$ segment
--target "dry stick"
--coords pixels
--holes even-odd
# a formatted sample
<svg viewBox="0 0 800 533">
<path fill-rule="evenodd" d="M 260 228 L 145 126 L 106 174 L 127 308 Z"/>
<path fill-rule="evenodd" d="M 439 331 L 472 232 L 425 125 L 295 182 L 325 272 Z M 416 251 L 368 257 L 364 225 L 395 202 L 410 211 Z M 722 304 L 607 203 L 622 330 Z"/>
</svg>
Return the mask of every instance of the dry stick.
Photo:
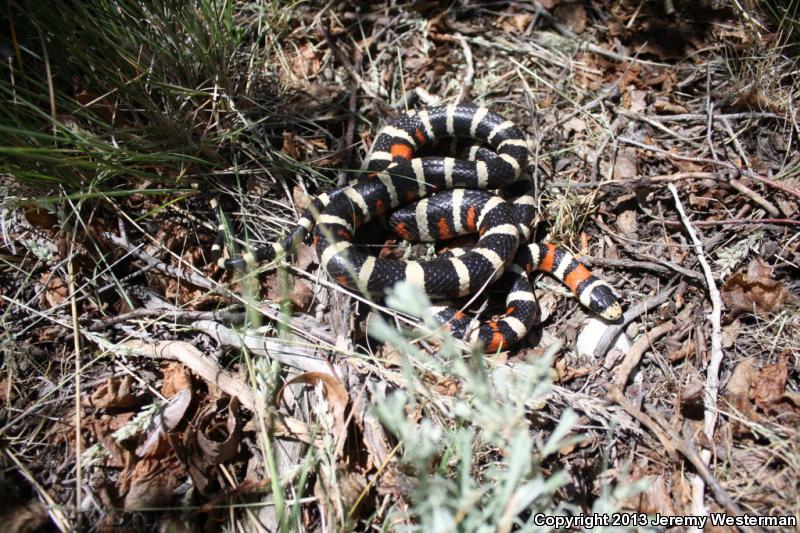
<svg viewBox="0 0 800 533">
<path fill-rule="evenodd" d="M 675 272 L 700 281 L 704 280 L 702 275 L 665 260 L 659 262 L 651 261 L 640 261 L 624 259 L 615 259 L 600 257 L 581 256 L 579 260 L 583 263 L 590 265 L 609 266 L 627 269 L 637 269 L 648 270 L 664 274 Z"/>
<path fill-rule="evenodd" d="M 679 140 L 686 142 L 690 142 L 693 140 L 676 132 L 657 121 L 651 119 L 647 116 L 643 114 L 630 112 L 622 110 L 618 110 L 617 113 L 624 117 L 643 122 Z"/>
<path fill-rule="evenodd" d="M 124 342 L 110 347 L 112 353 L 150 358 L 160 360 L 171 360 L 180 362 L 207 382 L 215 384 L 221 390 L 230 396 L 238 398 L 242 406 L 254 412 L 256 404 L 255 396 L 251 387 L 235 374 L 223 369 L 214 361 L 188 342 L 180 341 L 165 341 L 149 342 L 137 339 Z"/>
<path fill-rule="evenodd" d="M 462 102 L 469 100 L 472 86 L 475 74 L 474 63 L 471 49 L 466 39 L 460 34 L 456 33 L 454 36 L 461 46 L 464 55 L 467 68 L 457 102 Z"/>
<path fill-rule="evenodd" d="M 175 267 L 158 260 L 140 250 L 140 246 L 134 246 L 111 233 L 103 233 L 102 235 L 110 240 L 116 245 L 124 249 L 144 262 L 151 268 L 158 270 L 166 274 L 184 279 L 198 286 L 210 290 L 217 286 L 205 277 L 195 272 Z M 306 324 L 303 328 L 299 328 L 287 322 L 280 312 L 267 307 L 259 307 L 259 312 L 270 319 L 288 326 L 303 336 L 315 335 L 318 341 L 328 344 L 331 349 L 335 346 L 328 334 L 321 333 L 325 329 L 313 324 Z M 245 301 L 241 303 L 248 305 Z"/>
<path fill-rule="evenodd" d="M 624 314 L 620 322 L 609 326 L 604 333 L 597 345 L 594 351 L 594 356 L 599 359 L 604 357 L 608 351 L 612 343 L 619 333 L 632 321 L 651 309 L 659 306 L 668 300 L 677 289 L 681 287 L 684 283 L 682 283 L 667 289 L 659 294 L 628 309 Z"/>
<path fill-rule="evenodd" d="M 372 99 L 377 103 L 383 113 L 391 117 L 395 115 L 390 105 L 380 96 L 371 89 L 368 84 L 355 69 L 344 53 L 335 41 L 335 40 L 329 29 L 322 25 L 322 29 L 326 40 L 331 50 L 336 58 L 342 65 L 355 83 Z"/>
<path fill-rule="evenodd" d="M 627 244 L 628 239 L 616 233 L 607 225 L 600 221 L 600 217 L 595 217 L 595 223 L 610 236 L 619 242 L 628 253 L 646 258 L 664 266 L 684 276 L 701 281 L 703 280 L 702 276 L 692 270 L 685 268 L 670 261 L 639 252 Z"/>
<path fill-rule="evenodd" d="M 257 333 L 248 332 L 242 333 L 226 327 L 214 321 L 208 320 L 200 320 L 192 323 L 192 327 L 208 335 L 221 344 L 239 349 L 245 348 L 255 355 L 266 356 L 276 360 L 283 364 L 297 368 L 305 372 L 317 372 L 328 374 L 342 375 L 333 364 L 317 356 L 316 351 L 313 347 L 294 346 Z"/>
<path fill-rule="evenodd" d="M 6 448 L 5 453 L 16 466 L 19 472 L 28 482 L 39 495 L 39 497 L 46 503 L 47 512 L 55 526 L 62 532 L 74 531 L 76 530 L 62 510 L 60 506 L 37 480 L 25 465 L 10 449 Z"/>
<path fill-rule="evenodd" d="M 725 120 L 752 119 L 769 118 L 786 120 L 786 118 L 774 113 L 766 112 L 745 112 L 741 113 L 716 114 L 714 118 L 719 118 Z M 649 119 L 654 121 L 671 122 L 687 122 L 703 120 L 707 120 L 707 114 L 691 113 L 686 114 L 664 115 L 648 115 Z"/>
<path fill-rule="evenodd" d="M 727 492 L 719 483 L 702 460 L 696 449 L 692 443 L 679 435 L 657 411 L 649 408 L 647 415 L 625 397 L 621 390 L 615 387 L 611 387 L 606 396 L 616 403 L 654 434 L 665 449 L 668 454 L 672 455 L 677 450 L 692 463 L 701 478 L 710 486 L 716 500 L 730 515 L 741 516 L 743 512 Z M 738 526 L 744 531 L 753 531 L 745 526 Z"/>
<path fill-rule="evenodd" d="M 244 311 L 237 310 L 239 306 L 232 306 L 228 308 L 212 311 L 199 311 L 184 309 L 159 308 L 155 309 L 147 308 L 139 309 L 101 320 L 97 319 L 92 321 L 88 329 L 92 331 L 101 331 L 109 328 L 114 325 L 129 321 L 155 317 L 168 319 L 172 322 L 181 322 L 203 320 L 214 320 L 218 322 L 230 324 L 241 324 L 247 315 Z"/>
<path fill-rule="evenodd" d="M 800 198 L 800 190 L 794 189 L 782 183 L 760 175 L 746 169 L 742 169 L 731 163 L 726 161 L 714 161 L 713 159 L 689 156 L 673 153 L 667 150 L 643 143 L 624 137 L 617 137 L 620 142 L 646 150 L 661 154 L 669 158 L 700 163 L 708 163 L 721 165 L 736 171 L 750 178 L 782 191 L 790 195 Z"/>
<path fill-rule="evenodd" d="M 345 169 L 354 168 L 353 162 L 354 158 L 354 144 L 355 124 L 357 109 L 357 87 L 352 82 L 348 103 L 349 111 L 349 115 L 345 132 L 341 147 L 344 152 L 344 164 L 343 169 L 338 172 L 337 186 L 342 187 L 347 184 L 347 177 L 348 173 Z"/>
<path fill-rule="evenodd" d="M 780 216 L 780 211 L 768 200 L 756 192 L 750 189 L 739 180 L 734 178 L 730 178 L 730 185 L 741 193 L 749 197 L 755 203 L 763 208 L 774 218 Z M 725 129 L 748 170 L 751 171 L 750 163 L 736 135 L 727 119 L 722 118 L 721 121 Z"/>
<path fill-rule="evenodd" d="M 213 288 L 212 284 L 207 278 L 181 268 L 175 267 L 156 259 L 142 250 L 140 246 L 135 246 L 129 243 L 125 240 L 109 232 L 103 232 L 102 236 L 143 262 L 148 266 L 169 275 L 189 282 L 201 288 L 209 290 Z"/>
<path fill-rule="evenodd" d="M 80 331 L 78 320 L 77 300 L 75 290 L 75 275 L 73 262 L 74 244 L 78 227 L 76 223 L 69 240 L 69 253 L 67 262 L 68 280 L 68 285 L 72 323 L 75 373 L 75 451 L 76 471 L 75 488 L 76 492 L 75 499 L 75 505 L 76 527 L 80 528 L 81 522 L 82 480 L 82 463 L 81 458 L 82 454 L 81 437 L 82 414 L 81 397 L 81 355 Z"/>
<path fill-rule="evenodd" d="M 672 320 L 648 330 L 638 339 L 633 344 L 616 370 L 613 382 L 615 387 L 624 390 L 625 385 L 631 372 L 639 363 L 643 355 L 652 344 L 656 340 L 675 329 L 675 324 Z"/>
<path fill-rule="evenodd" d="M 719 383 L 719 372 L 721 363 L 724 356 L 722 349 L 721 336 L 721 313 L 722 303 L 720 294 L 713 278 L 713 274 L 703 251 L 703 244 L 698 238 L 685 212 L 674 184 L 669 183 L 668 187 L 673 196 L 679 214 L 691 239 L 697 257 L 705 276 L 709 295 L 712 305 L 712 311 L 709 317 L 712 325 L 711 340 L 711 359 L 708 365 L 704 393 L 704 402 L 705 408 L 703 429 L 708 443 L 713 443 L 714 432 L 717 419 L 717 412 L 716 408 Z M 704 482 L 702 477 L 692 480 L 696 490 L 693 494 L 693 500 L 692 505 L 694 514 L 705 515 L 706 511 L 703 501 Z M 709 450 L 704 449 L 700 452 L 704 465 L 708 465 L 712 456 Z"/>
<path fill-rule="evenodd" d="M 776 219 L 770 218 L 766 218 L 762 219 L 732 219 L 722 220 L 700 221 L 694 222 L 693 225 L 703 227 L 707 226 L 724 225 L 735 225 L 740 224 L 745 225 L 749 224 L 764 225 L 770 224 L 785 225 L 800 225 L 800 219 L 790 219 L 780 218 Z M 678 225 L 680 223 L 676 221 L 664 221 L 665 223 Z"/>
</svg>

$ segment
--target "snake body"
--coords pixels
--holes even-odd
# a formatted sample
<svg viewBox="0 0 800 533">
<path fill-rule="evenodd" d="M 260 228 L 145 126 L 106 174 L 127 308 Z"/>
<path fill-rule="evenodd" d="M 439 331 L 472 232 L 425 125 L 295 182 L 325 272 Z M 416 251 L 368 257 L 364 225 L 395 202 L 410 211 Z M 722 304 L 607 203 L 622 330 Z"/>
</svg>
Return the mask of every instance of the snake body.
<svg viewBox="0 0 800 533">
<path fill-rule="evenodd" d="M 504 315 L 484 321 L 469 318 L 452 307 L 436 307 L 436 316 L 457 337 L 482 344 L 488 352 L 508 348 L 525 335 L 539 313 L 528 275 L 535 270 L 544 271 L 564 282 L 585 306 L 609 320 L 617 320 L 622 314 L 620 303 L 610 286 L 592 273 L 563 248 L 548 244 L 527 244 L 535 212 L 533 196 L 528 191 L 509 202 L 487 190 L 504 188 L 518 180 L 527 164 L 528 150 L 523 133 L 511 122 L 483 107 L 452 105 L 407 112 L 380 130 L 365 165 L 366 177 L 349 186 L 318 196 L 283 240 L 235 258 L 219 260 L 224 268 L 239 268 L 289 252 L 311 232 L 320 263 L 334 280 L 351 289 L 378 295 L 403 279 L 436 300 L 471 295 L 502 277 L 508 288 Z M 433 260 L 410 261 L 380 258 L 370 255 L 351 243 L 357 229 L 371 220 L 390 213 L 389 223 L 402 238 L 435 242 L 468 233 L 478 232 L 477 244 L 468 250 L 455 249 Z M 414 157 L 420 149 L 444 138 L 469 137 L 482 144 L 470 150 L 469 160 L 446 157 Z"/>
</svg>

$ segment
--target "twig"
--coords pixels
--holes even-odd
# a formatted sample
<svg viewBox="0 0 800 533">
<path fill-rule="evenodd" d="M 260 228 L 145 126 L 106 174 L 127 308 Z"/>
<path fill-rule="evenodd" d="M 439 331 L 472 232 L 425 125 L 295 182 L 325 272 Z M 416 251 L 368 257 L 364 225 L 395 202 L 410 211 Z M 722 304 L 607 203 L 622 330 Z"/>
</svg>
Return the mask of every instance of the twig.
<svg viewBox="0 0 800 533">
<path fill-rule="evenodd" d="M 460 34 L 456 33 L 453 37 L 458 41 L 461 46 L 464 56 L 466 64 L 466 71 L 458 97 L 457 102 L 462 103 L 468 101 L 470 98 L 471 89 L 475 74 L 474 63 L 471 49 L 466 39 Z"/>
<path fill-rule="evenodd" d="M 336 42 L 334 37 L 325 25 L 321 25 L 326 40 L 332 52 L 356 84 L 372 99 L 377 103 L 383 113 L 391 117 L 396 114 L 385 100 L 371 89 L 368 84 L 355 69 L 344 53 Z"/>
<path fill-rule="evenodd" d="M 743 225 L 752 224 L 762 225 L 765 224 L 788 225 L 800 225 L 800 219 L 792 219 L 780 218 L 776 219 L 770 218 L 765 218 L 763 219 L 737 219 L 715 220 L 710 220 L 693 222 L 694 225 L 703 227 L 719 225 L 735 225 L 739 224 Z M 677 224 L 681 224 L 675 221 L 663 221 L 668 224 L 672 223 Z"/>
<path fill-rule="evenodd" d="M 711 359 L 707 368 L 704 392 L 704 422 L 703 429 L 708 443 L 712 446 L 717 416 L 716 408 L 719 383 L 719 371 L 723 357 L 721 337 L 721 312 L 722 304 L 721 297 L 714 280 L 712 271 L 705 257 L 702 243 L 698 238 L 685 212 L 674 184 L 668 184 L 669 189 L 673 196 L 678 211 L 692 242 L 698 260 L 705 275 L 707 287 L 712 306 L 712 311 L 709 317 L 712 325 L 711 340 Z M 692 504 L 694 513 L 700 515 L 707 514 L 703 501 L 704 481 L 700 478 L 696 478 L 694 485 L 697 490 L 693 495 L 693 500 Z M 708 465 L 711 458 L 711 452 L 705 449 L 700 452 L 704 465 Z"/>
<path fill-rule="evenodd" d="M 179 341 L 167 341 L 149 342 L 141 340 L 130 340 L 114 346 L 111 351 L 121 354 L 165 360 L 172 360 L 180 362 L 197 374 L 203 379 L 218 386 L 221 390 L 232 397 L 236 397 L 245 408 L 254 411 L 256 403 L 254 393 L 250 386 L 237 376 L 230 372 L 221 368 L 217 363 L 187 342 Z"/>
<path fill-rule="evenodd" d="M 668 321 L 647 331 L 638 339 L 633 344 L 626 354 L 616 371 L 613 382 L 615 387 L 623 390 L 630 374 L 634 367 L 639 364 L 643 355 L 652 344 L 652 342 L 672 331 L 675 327 L 674 321 Z"/>
<path fill-rule="evenodd" d="M 661 154 L 669 158 L 700 163 L 704 163 L 719 164 L 736 171 L 750 178 L 782 191 L 786 193 L 800 198 L 800 190 L 794 189 L 780 182 L 768 178 L 746 169 L 742 169 L 731 163 L 726 161 L 716 161 L 707 158 L 687 156 L 671 152 L 661 148 L 643 143 L 624 137 L 617 137 L 620 142 L 646 150 Z"/>
<path fill-rule="evenodd" d="M 212 320 L 228 324 L 241 324 L 246 316 L 245 311 L 239 310 L 237 305 L 229 308 L 212 311 L 198 311 L 181 309 L 147 308 L 139 309 L 101 320 L 94 320 L 89 327 L 89 331 L 101 331 L 120 323 L 152 317 L 165 318 L 172 322 L 188 322 L 200 320 Z"/>
<path fill-rule="evenodd" d="M 103 232 L 102 236 L 145 263 L 149 267 L 153 268 L 171 276 L 183 279 L 198 287 L 209 290 L 213 288 L 212 284 L 208 279 L 193 272 L 184 270 L 165 263 L 155 258 L 141 250 L 141 246 L 134 246 L 125 240 L 109 232 Z"/>
<path fill-rule="evenodd" d="M 6 448 L 5 453 L 16 466 L 20 473 L 30 484 L 46 504 L 48 514 L 56 527 L 62 532 L 75 531 L 74 527 L 61 509 L 61 506 L 57 504 L 45 489 L 32 474 L 29 470 L 10 449 Z"/>
<path fill-rule="evenodd" d="M 607 394 L 608 398 L 616 403 L 654 434 L 665 449 L 668 454 L 673 454 L 676 450 L 689 460 L 695 468 L 700 478 L 704 480 L 711 488 L 716 501 L 730 514 L 736 516 L 741 516 L 743 512 L 727 492 L 719 483 L 702 460 L 696 449 L 692 443 L 678 434 L 663 418 L 656 410 L 647 408 L 647 415 L 631 403 L 617 387 L 611 387 Z M 753 531 L 745 526 L 738 526 L 744 531 Z"/>
<path fill-rule="evenodd" d="M 77 299 L 75 290 L 75 275 L 73 262 L 74 244 L 77 233 L 78 225 L 76 224 L 69 239 L 69 259 L 67 260 L 68 288 L 69 293 L 73 338 L 75 382 L 74 404 L 75 410 L 75 467 L 76 471 L 75 486 L 75 521 L 76 527 L 81 528 L 81 505 L 83 498 L 82 481 L 82 453 L 81 430 L 82 423 L 81 386 L 81 338 L 78 318 Z"/>
<path fill-rule="evenodd" d="M 752 119 L 770 118 L 775 119 L 786 119 L 778 114 L 768 112 L 745 112 L 739 113 L 716 114 L 715 117 L 725 120 Z M 707 120 L 707 115 L 698 113 L 685 113 L 687 114 L 664 115 L 649 115 L 650 120 L 666 122 L 687 122 L 703 120 Z"/>
<path fill-rule="evenodd" d="M 651 309 L 659 306 L 665 302 L 675 293 L 678 288 L 682 287 L 682 283 L 665 290 L 657 295 L 630 308 L 625 312 L 620 322 L 610 325 L 606 330 L 597 345 L 594 352 L 594 356 L 599 359 L 604 357 L 608 351 L 612 343 L 619 333 L 632 321 Z"/>
<path fill-rule="evenodd" d="M 685 142 L 691 142 L 691 139 L 674 131 L 657 121 L 653 120 L 646 115 L 638 113 L 634 113 L 622 110 L 617 110 L 618 114 L 627 118 L 643 122 L 675 138 Z"/>
<path fill-rule="evenodd" d="M 211 320 L 201 320 L 192 323 L 192 327 L 210 336 L 220 344 L 240 349 L 245 348 L 255 355 L 269 357 L 277 360 L 281 363 L 294 367 L 306 372 L 319 372 L 327 374 L 333 373 L 334 365 L 316 355 L 315 347 L 309 346 L 292 346 L 277 339 L 253 332 L 238 332 Z M 335 373 L 340 375 L 340 371 Z"/>
</svg>

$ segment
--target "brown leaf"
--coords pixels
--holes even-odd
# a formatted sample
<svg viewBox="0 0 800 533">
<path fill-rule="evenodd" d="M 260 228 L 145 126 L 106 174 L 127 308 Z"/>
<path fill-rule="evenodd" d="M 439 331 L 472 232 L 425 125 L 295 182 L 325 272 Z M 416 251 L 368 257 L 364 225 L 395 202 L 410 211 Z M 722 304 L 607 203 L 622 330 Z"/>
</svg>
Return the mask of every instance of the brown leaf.
<svg viewBox="0 0 800 533">
<path fill-rule="evenodd" d="M 305 372 L 293 378 L 285 383 L 278 392 L 275 402 L 279 405 L 286 387 L 299 383 L 314 385 L 318 383 L 322 384 L 325 396 L 330 406 L 334 421 L 332 432 L 337 439 L 337 457 L 341 452 L 343 447 L 346 434 L 345 409 L 349 401 L 349 396 L 347 390 L 337 378 L 329 374 L 325 374 L 320 372 Z"/>
<path fill-rule="evenodd" d="M 116 378 L 108 378 L 105 384 L 99 386 L 92 394 L 88 400 L 89 404 L 99 409 L 118 408 L 126 408 L 134 406 L 138 403 L 132 394 L 132 388 L 133 380 L 131 376 L 125 375 L 122 379 Z"/>
<path fill-rule="evenodd" d="M 130 510 L 151 507 L 167 507 L 171 504 L 174 490 L 178 485 L 180 480 L 186 475 L 183 467 L 173 455 L 165 460 L 153 459 L 147 459 L 137 462 L 133 468 L 128 474 L 130 485 L 124 500 L 124 510 Z"/>
<path fill-rule="evenodd" d="M 563 127 L 565 135 L 568 135 L 572 132 L 583 132 L 586 128 L 586 122 L 578 117 L 574 117 L 564 123 L 562 127 Z"/>
<path fill-rule="evenodd" d="M 614 164 L 613 178 L 622 180 L 632 178 L 637 175 L 637 159 L 635 150 L 628 148 L 622 148 L 619 152 Z"/>
<path fill-rule="evenodd" d="M 554 15 L 566 24 L 571 30 L 577 34 L 581 33 L 585 30 L 587 22 L 587 15 L 584 6 L 579 2 L 562 2 L 553 11 Z"/>
<path fill-rule="evenodd" d="M 295 252 L 296 263 L 298 268 L 305 271 L 309 270 L 309 267 L 317 261 L 316 252 L 313 246 L 311 246 L 304 244 L 300 244 L 297 248 Z"/>
<path fill-rule="evenodd" d="M 500 25 L 503 30 L 510 33 L 522 34 L 525 31 L 533 17 L 533 14 L 525 12 L 527 13 L 518 13 L 506 16 L 501 19 Z"/>
<path fill-rule="evenodd" d="M 162 367 L 163 379 L 161 393 L 164 397 L 169 398 L 181 391 L 185 389 L 192 390 L 192 384 L 191 375 L 188 369 L 182 364 L 178 362 L 169 362 Z"/>
<path fill-rule="evenodd" d="M 668 100 L 659 98 L 660 99 L 656 99 L 653 106 L 655 111 L 659 114 L 682 114 L 689 113 L 689 109 L 685 106 L 673 103 Z"/>
<path fill-rule="evenodd" d="M 616 221 L 616 224 L 619 230 L 626 236 L 635 236 L 637 232 L 636 212 L 633 210 L 626 210 L 620 213 Z"/>
<path fill-rule="evenodd" d="M 241 440 L 241 426 L 238 420 L 238 400 L 233 396 L 223 409 L 218 409 L 218 405 L 210 405 L 198 416 L 196 436 L 198 446 L 206 463 L 212 465 L 224 463 L 234 457 L 238 450 Z M 224 424 L 218 417 L 224 414 Z"/>
<path fill-rule="evenodd" d="M 629 110 L 633 113 L 640 113 L 646 110 L 647 106 L 646 98 L 648 93 L 647 91 L 635 89 L 630 91 L 629 96 L 630 97 L 628 102 Z"/>
<path fill-rule="evenodd" d="M 728 349 L 732 347 L 741 331 L 741 322 L 737 319 L 729 324 L 722 328 L 722 337 L 721 335 L 722 346 L 724 349 Z"/>
<path fill-rule="evenodd" d="M 166 444 L 166 434 L 177 426 L 182 420 L 191 402 L 192 394 L 190 389 L 186 388 L 181 390 L 170 398 L 163 410 L 155 417 L 144 440 L 135 450 L 136 455 L 140 457 L 150 457 L 161 456 L 168 446 L 161 446 L 161 444 Z"/>
<path fill-rule="evenodd" d="M 24 208 L 24 215 L 27 221 L 35 228 L 44 230 L 51 229 L 58 223 L 58 219 L 56 215 L 45 208 L 29 205 Z"/>
<path fill-rule="evenodd" d="M 313 285 L 307 280 L 300 278 L 295 278 L 290 297 L 295 310 L 297 311 L 308 312 L 314 300 L 314 294 Z"/>
<path fill-rule="evenodd" d="M 766 410 L 774 404 L 780 401 L 783 397 L 786 385 L 789 375 L 789 371 L 786 358 L 781 356 L 776 363 L 762 368 L 754 384 L 754 398 L 756 405 L 762 409 Z"/>
<path fill-rule="evenodd" d="M 746 271 L 741 270 L 729 277 L 722 287 L 723 300 L 727 307 L 735 314 L 748 312 L 763 315 L 768 315 L 778 309 L 790 298 L 790 294 L 782 283 L 771 278 L 771 268 L 761 258 L 757 258 L 751 262 Z"/>
<path fill-rule="evenodd" d="M 305 148 L 302 144 L 298 142 L 294 133 L 288 131 L 283 133 L 283 142 L 282 146 L 283 152 L 293 159 L 300 161 L 305 160 L 306 155 Z"/>
<path fill-rule="evenodd" d="M 741 360 L 735 367 L 725 389 L 726 395 L 733 396 L 742 396 L 748 399 L 753 381 L 757 378 L 759 372 L 755 365 L 755 359 L 751 357 Z"/>
<path fill-rule="evenodd" d="M 45 289 L 42 293 L 42 306 L 47 309 L 58 306 L 60 304 L 68 297 L 69 293 L 66 281 L 60 278 L 44 272 L 41 277 L 41 283 L 45 285 Z"/>
<path fill-rule="evenodd" d="M 113 468 L 122 468 L 129 464 L 131 460 L 132 454 L 111 435 L 130 422 L 134 415 L 132 412 L 125 412 L 113 416 L 109 415 L 103 415 L 98 419 L 93 419 L 88 425 L 90 431 L 111 457 L 104 461 L 105 466 Z"/>
<path fill-rule="evenodd" d="M 296 54 L 287 54 L 294 81 L 302 85 L 308 81 L 308 78 L 315 76 L 319 71 L 321 66 L 321 62 L 314 47 L 311 43 L 306 42 L 299 45 Z"/>
</svg>

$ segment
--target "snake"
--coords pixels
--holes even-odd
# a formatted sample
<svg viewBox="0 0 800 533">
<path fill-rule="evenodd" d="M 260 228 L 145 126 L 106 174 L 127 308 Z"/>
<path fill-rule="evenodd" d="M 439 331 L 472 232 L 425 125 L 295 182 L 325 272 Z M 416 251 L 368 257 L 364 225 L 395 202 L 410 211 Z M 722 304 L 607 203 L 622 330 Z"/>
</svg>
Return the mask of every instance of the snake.
<svg viewBox="0 0 800 533">
<path fill-rule="evenodd" d="M 321 265 L 331 278 L 346 288 L 379 297 L 403 280 L 437 301 L 472 295 L 497 281 L 507 288 L 505 313 L 486 320 L 471 317 L 450 305 L 433 306 L 433 314 L 455 337 L 484 347 L 488 353 L 508 349 L 522 339 L 537 319 L 539 310 L 530 280 L 532 271 L 547 272 L 568 287 L 582 305 L 608 321 L 619 321 L 623 308 L 612 287 L 580 262 L 567 249 L 548 243 L 530 242 L 536 211 L 532 186 L 511 201 L 493 192 L 525 181 L 521 178 L 528 163 L 529 151 L 524 133 L 512 122 L 482 106 L 456 104 L 407 111 L 380 129 L 364 164 L 364 176 L 343 187 L 321 194 L 311 201 L 296 224 L 284 238 L 233 258 L 222 258 L 222 240 L 218 237 L 213 250 L 221 255 L 217 262 L 224 269 L 243 269 L 290 253 L 310 235 Z M 464 234 L 477 233 L 477 242 L 470 249 L 454 248 L 431 260 L 407 260 L 375 257 L 354 244 L 353 239 L 358 229 L 370 221 L 388 215 L 388 225 L 400 238 L 437 243 Z M 466 158 L 417 155 L 447 138 L 469 138 L 475 142 Z"/>
</svg>

